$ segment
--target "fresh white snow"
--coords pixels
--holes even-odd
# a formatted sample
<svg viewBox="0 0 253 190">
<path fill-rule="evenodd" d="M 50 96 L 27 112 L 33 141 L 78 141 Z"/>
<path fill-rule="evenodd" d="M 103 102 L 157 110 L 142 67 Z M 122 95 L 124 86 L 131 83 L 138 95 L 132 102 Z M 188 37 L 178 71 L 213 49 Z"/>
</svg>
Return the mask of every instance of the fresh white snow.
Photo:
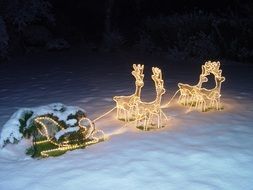
<svg viewBox="0 0 253 190">
<path fill-rule="evenodd" d="M 139 130 L 131 126 L 124 127 L 122 122 L 115 120 L 115 112 L 96 122 L 96 127 L 105 131 L 110 136 L 107 141 L 81 149 L 68 152 L 60 157 L 43 159 L 33 159 L 25 155 L 25 149 L 30 146 L 29 141 L 23 140 L 18 144 L 13 145 L 9 144 L 0 150 L 0 190 L 7 190 L 26 189 L 24 190 L 75 189 L 104 190 L 119 189 L 123 190 L 136 189 L 176 190 L 180 189 L 199 190 L 236 190 L 240 189 L 247 190 L 253 189 L 253 122 L 252 77 L 250 73 L 253 71 L 253 66 L 226 62 L 221 66 L 226 79 L 222 91 L 222 99 L 225 109 L 220 112 L 213 112 L 202 113 L 194 111 L 187 111 L 187 108 L 179 106 L 174 100 L 166 112 L 171 118 L 167 127 L 160 130 L 145 132 Z M 0 73 L 2 77 L 0 81 L 1 94 L 0 101 L 0 124 L 3 125 L 19 107 L 34 107 L 55 102 L 62 102 L 67 105 L 78 106 L 86 110 L 89 118 L 93 119 L 110 109 L 114 106 L 114 102 L 108 100 L 114 95 L 130 94 L 134 89 L 134 84 L 130 74 L 132 62 L 140 61 L 146 63 L 145 74 L 146 84 L 143 91 L 145 100 L 151 100 L 154 96 L 152 83 L 149 75 L 152 65 L 157 65 L 163 68 L 165 79 L 165 83 L 168 94 L 164 97 L 164 101 L 169 99 L 176 90 L 177 82 L 185 82 L 194 83 L 197 79 L 200 69 L 198 64 L 188 64 L 184 69 L 178 64 L 167 64 L 171 61 L 157 58 L 138 58 L 127 55 L 116 56 L 98 55 L 89 55 L 84 58 L 82 55 L 68 56 L 61 54 L 58 58 L 52 57 L 26 58 L 27 63 L 20 58 L 15 62 L 20 62 L 21 66 L 11 65 L 1 66 Z M 27 64 L 36 60 L 38 70 L 29 71 Z M 68 66 L 62 65 L 64 61 L 73 64 Z M 12 68 L 18 71 L 12 74 Z M 103 68 L 99 68 L 99 64 L 103 65 Z"/>
</svg>

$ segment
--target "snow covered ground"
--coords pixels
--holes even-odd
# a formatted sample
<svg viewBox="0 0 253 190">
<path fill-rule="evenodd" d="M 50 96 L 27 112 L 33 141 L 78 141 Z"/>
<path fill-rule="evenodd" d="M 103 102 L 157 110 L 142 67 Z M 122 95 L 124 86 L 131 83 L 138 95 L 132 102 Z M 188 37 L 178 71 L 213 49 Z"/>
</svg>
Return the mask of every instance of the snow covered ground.
<svg viewBox="0 0 253 190">
<path fill-rule="evenodd" d="M 0 190 L 24 189 L 28 190 L 61 189 L 87 189 L 91 190 L 112 189 L 175 189 L 228 190 L 239 189 L 248 190 L 253 189 L 253 104 L 252 96 L 253 92 L 252 78 L 253 65 L 226 62 L 222 62 L 223 73 L 226 78 L 222 91 L 225 110 L 221 112 L 200 113 L 195 111 L 186 112 L 186 108 L 178 106 L 174 101 L 166 113 L 172 117 L 167 127 L 156 131 L 144 132 L 129 126 L 124 128 L 122 122 L 116 121 L 113 113 L 97 122 L 96 126 L 111 135 L 109 140 L 80 150 L 70 151 L 60 157 L 35 160 L 24 154 L 29 142 L 24 141 L 16 145 L 9 145 L 0 150 Z M 177 82 L 186 82 L 193 83 L 198 80 L 201 60 L 193 64 L 162 58 L 128 54 L 108 54 L 102 55 L 64 52 L 56 55 L 46 54 L 34 56 L 17 57 L 8 64 L 0 65 L 0 127 L 4 124 L 17 109 L 23 107 L 34 107 L 59 102 L 69 105 L 78 106 L 86 110 L 89 117 L 93 119 L 114 106 L 111 97 L 115 95 L 130 94 L 134 89 L 133 79 L 130 73 L 132 63 L 145 63 L 145 76 L 146 84 L 143 91 L 143 100 L 152 100 L 154 96 L 154 88 L 150 78 L 151 66 L 158 66 L 163 69 L 166 88 L 168 92 L 164 98 L 164 102 L 170 98 L 177 89 Z"/>
</svg>

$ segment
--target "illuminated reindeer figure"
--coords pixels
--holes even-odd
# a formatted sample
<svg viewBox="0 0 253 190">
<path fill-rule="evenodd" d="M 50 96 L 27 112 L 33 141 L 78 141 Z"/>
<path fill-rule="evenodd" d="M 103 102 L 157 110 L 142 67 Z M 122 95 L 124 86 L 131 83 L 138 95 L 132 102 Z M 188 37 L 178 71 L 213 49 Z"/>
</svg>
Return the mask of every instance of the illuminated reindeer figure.
<svg viewBox="0 0 253 190">
<path fill-rule="evenodd" d="M 216 107 L 216 109 L 219 109 L 220 105 L 220 91 L 221 90 L 217 91 L 217 85 L 219 85 L 219 79 L 221 76 L 221 72 L 223 72 L 219 69 L 220 65 L 220 62 L 214 62 L 208 61 L 203 65 L 202 66 L 202 72 L 200 76 L 198 84 L 193 86 L 186 84 L 179 83 L 178 85 L 180 93 L 179 99 L 178 101 L 179 103 L 184 105 L 188 105 L 192 107 L 198 108 L 200 107 L 202 111 L 206 111 L 208 106 L 210 108 Z M 210 90 L 201 87 L 203 83 L 208 81 L 207 77 L 205 77 L 211 74 L 213 74 L 215 78 L 216 85 L 216 87 Z"/>
<path fill-rule="evenodd" d="M 157 118 L 157 128 L 160 128 L 161 124 L 162 115 L 166 117 L 166 119 L 167 119 L 166 115 L 163 112 L 161 108 L 161 100 L 162 96 L 166 91 L 164 87 L 164 82 L 162 78 L 162 74 L 160 69 L 156 67 L 152 67 L 152 71 L 153 73 L 152 78 L 155 84 L 156 92 L 156 98 L 154 101 L 150 102 L 145 102 L 139 101 L 136 108 L 138 113 L 138 115 L 136 119 L 136 126 L 138 126 L 139 122 L 140 121 L 144 119 L 144 122 L 143 129 L 146 130 L 148 129 L 148 126 L 152 124 L 152 120 L 153 116 L 156 116 Z"/>
<path fill-rule="evenodd" d="M 178 87 L 179 87 L 180 94 L 178 102 L 181 104 L 186 105 L 184 106 L 191 104 L 189 103 L 193 104 L 194 102 L 192 98 L 194 94 L 194 88 L 201 88 L 203 83 L 208 81 L 207 77 L 205 77 L 209 74 L 207 73 L 204 65 L 202 65 L 202 73 L 200 74 L 199 81 L 196 85 L 192 85 L 194 86 L 188 84 L 178 83 Z"/>
<path fill-rule="evenodd" d="M 137 101 L 140 101 L 141 90 L 144 85 L 144 80 L 143 82 L 144 76 L 143 72 L 144 68 L 144 65 L 139 65 L 133 64 L 133 69 L 132 74 L 135 78 L 136 79 L 135 83 L 136 89 L 135 88 L 135 93 L 129 96 L 114 96 L 113 99 L 116 103 L 117 113 L 117 119 L 121 119 L 122 117 L 122 113 L 123 111 L 125 121 L 129 121 L 130 119 L 130 117 L 135 117 L 134 115 L 135 106 Z"/>
<path fill-rule="evenodd" d="M 220 76 L 216 76 L 215 79 L 216 84 L 216 88 L 212 90 L 212 92 L 207 97 L 210 101 L 210 108 L 215 108 L 216 110 L 220 110 L 221 108 L 220 101 L 221 93 L 220 95 L 221 87 L 221 83 L 225 81 L 225 77 Z"/>
<path fill-rule="evenodd" d="M 225 77 L 223 77 L 221 76 L 222 72 L 223 71 L 219 69 L 220 65 L 220 62 L 215 62 L 207 61 L 204 66 L 206 73 L 206 74 L 210 75 L 211 73 L 214 75 L 215 79 L 216 86 L 212 89 L 200 88 L 197 87 L 193 89 L 193 98 L 192 98 L 195 102 L 196 103 L 194 107 L 198 109 L 199 109 L 200 107 L 201 111 L 205 111 L 210 108 L 216 108 L 218 111 L 220 108 L 220 101 L 221 93 L 220 95 L 221 87 L 221 83 L 225 81 Z M 190 105 L 193 106 L 193 105 L 194 104 Z"/>
<path fill-rule="evenodd" d="M 195 88 L 194 91 L 195 100 L 196 98 L 196 103 L 195 108 L 197 108 L 197 110 L 200 106 L 201 111 L 205 111 L 209 108 L 215 108 L 218 110 L 220 110 L 220 99 L 221 95 L 220 93 L 221 87 L 221 83 L 225 81 L 225 77 L 219 76 L 215 76 L 215 79 L 216 85 L 213 89 L 199 88 Z"/>
</svg>

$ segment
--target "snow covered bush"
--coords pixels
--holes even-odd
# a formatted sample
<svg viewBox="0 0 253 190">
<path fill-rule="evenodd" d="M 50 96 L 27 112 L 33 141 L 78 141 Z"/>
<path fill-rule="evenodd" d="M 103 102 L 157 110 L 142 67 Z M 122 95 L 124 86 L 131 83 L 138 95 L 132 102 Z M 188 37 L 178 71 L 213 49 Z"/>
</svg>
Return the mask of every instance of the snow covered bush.
<svg viewBox="0 0 253 190">
<path fill-rule="evenodd" d="M 48 115 L 55 117 L 60 121 L 61 121 L 67 125 L 72 126 L 76 124 L 77 120 L 72 117 L 78 113 L 84 113 L 84 110 L 78 107 L 70 106 L 66 106 L 63 104 L 59 103 L 55 103 L 46 106 L 42 106 L 33 108 L 22 108 L 15 112 L 11 117 L 4 125 L 1 132 L 0 137 L 0 147 L 4 146 L 8 143 L 13 143 L 18 142 L 24 137 L 30 138 L 31 133 L 29 130 L 33 125 L 33 121 L 37 116 Z"/>
<path fill-rule="evenodd" d="M 8 52 L 8 48 L 9 38 L 8 34 L 6 30 L 6 26 L 4 21 L 2 17 L 0 15 L 0 60 L 6 58 Z"/>
</svg>

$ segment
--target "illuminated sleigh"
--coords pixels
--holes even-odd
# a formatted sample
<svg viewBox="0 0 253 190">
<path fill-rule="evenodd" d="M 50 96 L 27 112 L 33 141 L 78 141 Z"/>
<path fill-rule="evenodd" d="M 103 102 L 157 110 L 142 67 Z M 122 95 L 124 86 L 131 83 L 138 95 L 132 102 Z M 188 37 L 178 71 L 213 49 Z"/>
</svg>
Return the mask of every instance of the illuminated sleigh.
<svg viewBox="0 0 253 190">
<path fill-rule="evenodd" d="M 77 149 L 78 148 L 82 148 L 88 145 L 94 144 L 105 139 L 104 131 L 100 130 L 97 130 L 91 120 L 85 117 L 81 118 L 78 123 L 79 125 L 78 127 L 74 127 L 66 128 L 62 127 L 58 122 L 51 118 L 46 116 L 42 116 L 35 118 L 34 122 L 38 124 L 37 127 L 38 135 L 34 136 L 34 145 L 43 144 L 51 148 L 41 150 L 40 155 L 46 157 L 50 155 L 54 155 L 57 152 L 61 152 L 63 153 L 69 150 Z"/>
<path fill-rule="evenodd" d="M 220 65 L 220 62 L 213 62 L 209 61 L 202 65 L 202 72 L 200 76 L 198 84 L 191 86 L 193 85 L 179 83 L 178 85 L 180 94 L 178 101 L 181 104 L 185 106 L 193 107 L 202 111 L 206 111 L 210 109 L 214 109 L 219 110 L 221 109 L 220 99 L 221 95 L 220 90 L 221 92 L 221 84 L 225 81 L 225 77 L 222 76 L 222 70 L 219 69 Z M 216 86 L 212 89 L 207 89 L 202 87 L 203 83 L 208 81 L 207 77 L 205 77 L 211 74 L 215 75 L 214 76 Z"/>
</svg>

